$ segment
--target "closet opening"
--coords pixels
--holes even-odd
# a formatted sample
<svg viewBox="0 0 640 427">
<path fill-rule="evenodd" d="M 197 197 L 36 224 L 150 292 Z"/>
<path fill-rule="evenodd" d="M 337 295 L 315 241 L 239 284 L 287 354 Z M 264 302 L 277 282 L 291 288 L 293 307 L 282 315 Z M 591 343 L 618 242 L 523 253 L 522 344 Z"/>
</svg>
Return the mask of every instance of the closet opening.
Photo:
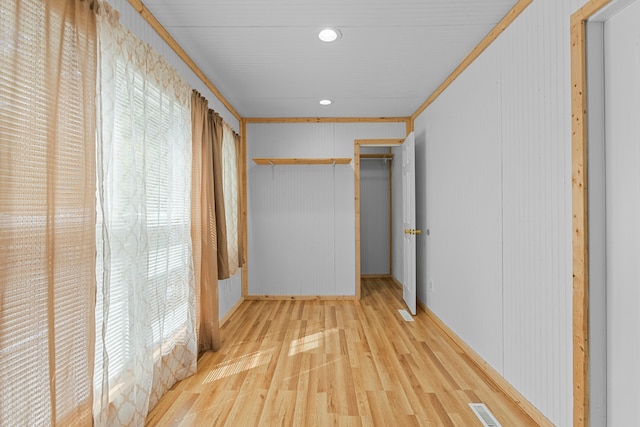
<svg viewBox="0 0 640 427">
<path fill-rule="evenodd" d="M 402 216 L 398 211 L 401 205 L 402 187 L 401 164 L 402 145 L 404 139 L 364 139 L 354 141 L 355 208 L 356 214 L 356 300 L 361 297 L 361 277 L 377 278 L 391 278 L 397 285 L 402 286 L 395 276 L 400 268 L 396 265 L 403 258 L 397 254 L 402 250 L 402 240 L 398 241 L 402 225 L 393 225 Z"/>
</svg>

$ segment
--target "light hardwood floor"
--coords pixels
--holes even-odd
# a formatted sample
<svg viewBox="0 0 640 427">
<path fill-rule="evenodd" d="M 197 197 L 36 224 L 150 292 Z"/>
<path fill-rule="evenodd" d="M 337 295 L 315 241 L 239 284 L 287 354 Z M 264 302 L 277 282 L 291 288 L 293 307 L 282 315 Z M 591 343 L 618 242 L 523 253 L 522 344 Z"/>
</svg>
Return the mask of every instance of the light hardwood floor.
<svg viewBox="0 0 640 427">
<path fill-rule="evenodd" d="M 243 303 L 222 329 L 222 350 L 217 353 L 206 353 L 199 360 L 197 374 L 180 382 L 164 396 L 147 418 L 148 426 L 291 426 L 361 426 L 483 426 L 467 404 L 473 402 L 484 402 L 503 426 L 536 426 L 534 422 L 497 388 L 420 309 L 414 322 L 405 322 L 397 311 L 404 306 L 400 289 L 387 279 L 363 279 L 361 301 L 248 301 Z"/>
</svg>

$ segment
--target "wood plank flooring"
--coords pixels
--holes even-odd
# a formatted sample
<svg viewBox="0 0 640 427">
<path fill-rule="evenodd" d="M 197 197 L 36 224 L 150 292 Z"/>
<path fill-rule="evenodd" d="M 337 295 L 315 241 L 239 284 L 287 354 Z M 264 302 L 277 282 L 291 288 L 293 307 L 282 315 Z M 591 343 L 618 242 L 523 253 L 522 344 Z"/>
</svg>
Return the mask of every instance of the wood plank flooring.
<svg viewBox="0 0 640 427">
<path fill-rule="evenodd" d="M 197 374 L 180 382 L 164 396 L 147 418 L 148 426 L 421 426 L 483 426 L 467 404 L 471 402 L 484 402 L 503 426 L 536 426 L 534 422 L 500 391 L 421 310 L 411 323 L 404 321 L 397 311 L 404 306 L 400 289 L 387 279 L 363 279 L 361 301 L 245 301 L 222 328 L 222 351 L 215 353 L 206 353 L 199 360 Z"/>
</svg>

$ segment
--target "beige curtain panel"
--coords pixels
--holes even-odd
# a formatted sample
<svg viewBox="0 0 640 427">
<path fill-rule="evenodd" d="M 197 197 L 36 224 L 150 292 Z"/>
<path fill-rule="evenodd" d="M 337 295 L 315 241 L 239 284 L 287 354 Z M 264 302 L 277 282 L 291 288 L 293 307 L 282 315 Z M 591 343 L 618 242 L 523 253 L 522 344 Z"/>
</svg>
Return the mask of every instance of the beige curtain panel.
<svg viewBox="0 0 640 427">
<path fill-rule="evenodd" d="M 209 124 L 212 131 L 212 138 L 213 172 L 216 222 L 217 226 L 217 259 L 218 279 L 222 280 L 230 277 L 226 223 L 226 209 L 224 201 L 223 178 L 223 155 L 222 149 L 224 129 L 224 123 L 222 118 L 212 110 L 209 110 L 208 115 Z"/>
<path fill-rule="evenodd" d="M 0 425 L 144 425 L 148 412 L 176 382 L 196 372 L 197 353 L 220 349 L 218 281 L 231 277 L 245 261 L 241 191 L 243 178 L 240 139 L 199 93 L 192 91 L 173 66 L 121 24 L 118 11 L 100 0 L 0 0 L 0 27 L 2 54 L 0 69 Z"/>
<path fill-rule="evenodd" d="M 194 91 L 192 97 L 193 176 L 192 195 L 192 233 L 195 275 L 197 295 L 197 326 L 198 348 L 199 352 L 212 350 L 217 351 L 220 346 L 218 303 L 218 266 L 216 212 L 216 203 L 214 190 L 213 135 L 210 125 L 208 103 L 201 95 Z"/>
<path fill-rule="evenodd" d="M 95 161 L 96 17 L 90 1 L 39 0 L 5 1 L 0 2 L 0 23 L 3 53 L 0 62 L 0 258 L 2 263 L 0 273 L 0 425 L 91 425 L 94 323 L 93 314 L 95 290 Z"/>
</svg>

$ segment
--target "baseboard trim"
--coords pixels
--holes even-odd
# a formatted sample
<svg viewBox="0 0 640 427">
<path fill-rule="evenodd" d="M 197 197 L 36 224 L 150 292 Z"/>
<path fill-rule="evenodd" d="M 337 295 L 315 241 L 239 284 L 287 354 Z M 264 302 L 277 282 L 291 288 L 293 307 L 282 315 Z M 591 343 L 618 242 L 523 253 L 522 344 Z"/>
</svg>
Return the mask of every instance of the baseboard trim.
<svg viewBox="0 0 640 427">
<path fill-rule="evenodd" d="M 263 300 L 268 301 L 280 301 L 284 300 L 305 301 L 313 300 L 336 301 L 346 301 L 357 300 L 357 297 L 354 295 L 248 295 L 243 298 L 248 301 L 259 301 Z"/>
<path fill-rule="evenodd" d="M 244 301 L 246 299 L 242 296 L 227 312 L 219 321 L 219 325 L 221 328 L 238 309 Z"/>
<path fill-rule="evenodd" d="M 402 289 L 403 287 L 402 283 L 396 278 L 395 277 L 391 275 L 392 276 L 388 276 L 396 286 Z M 417 301 L 420 305 L 420 301 L 418 300 Z"/>
<path fill-rule="evenodd" d="M 480 356 L 421 301 L 418 299 L 417 304 L 446 336 L 453 341 L 453 343 L 459 347 L 480 370 L 486 374 L 489 380 L 511 400 L 525 413 L 535 421 L 539 426 L 554 427 L 554 424 L 547 418 L 500 374 L 492 367 Z"/>
</svg>

